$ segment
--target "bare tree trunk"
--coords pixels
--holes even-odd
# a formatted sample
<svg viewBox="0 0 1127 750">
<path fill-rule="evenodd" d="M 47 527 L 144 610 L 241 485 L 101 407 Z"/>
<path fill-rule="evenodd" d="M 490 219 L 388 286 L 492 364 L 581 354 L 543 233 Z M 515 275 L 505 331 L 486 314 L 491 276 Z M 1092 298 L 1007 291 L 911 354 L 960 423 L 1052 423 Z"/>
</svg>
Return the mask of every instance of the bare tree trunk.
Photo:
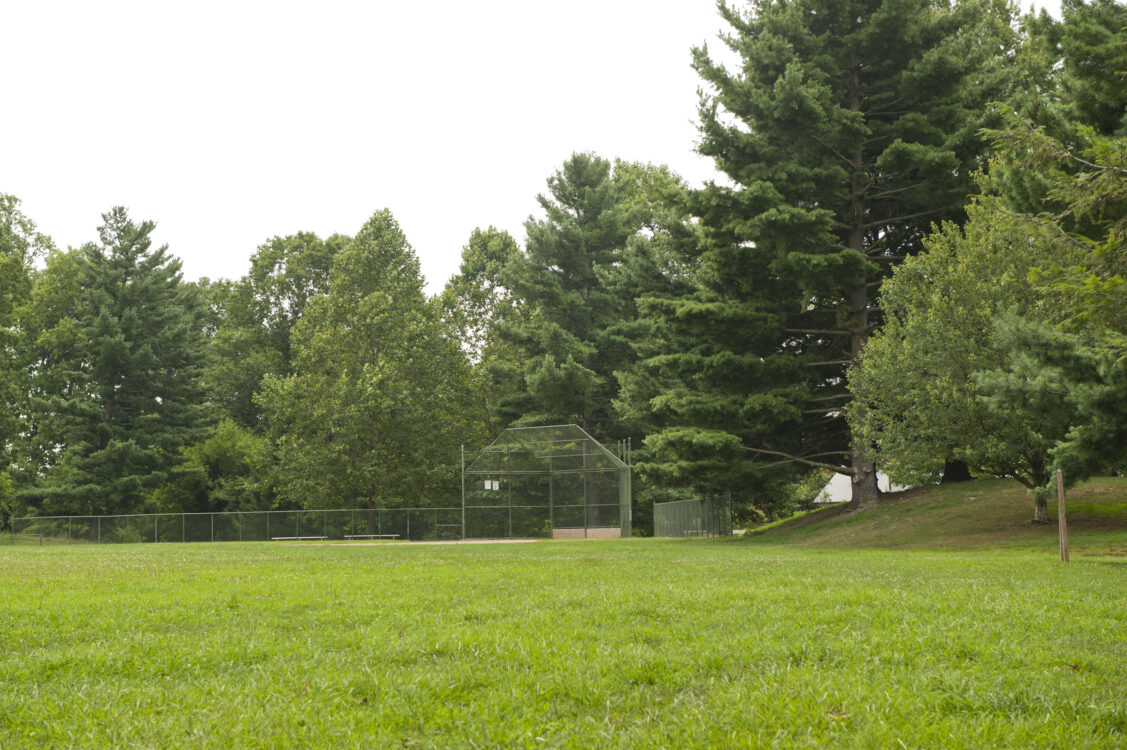
<svg viewBox="0 0 1127 750">
<path fill-rule="evenodd" d="M 1045 524 L 1049 523 L 1047 509 L 1048 505 L 1046 497 L 1038 496 L 1035 499 L 1035 510 L 1033 522 L 1036 524 Z"/>
<path fill-rule="evenodd" d="M 961 460 L 945 460 L 944 467 L 942 471 L 941 484 L 946 484 L 969 481 L 973 478 L 966 463 Z"/>
<path fill-rule="evenodd" d="M 1049 524 L 1047 507 L 1048 507 L 1046 491 L 1049 483 L 1050 477 L 1042 459 L 1028 459 L 1030 467 L 1031 493 L 1034 497 L 1035 506 L 1033 523 L 1038 524 Z"/>
<path fill-rule="evenodd" d="M 851 478 L 851 501 L 850 505 L 853 510 L 866 510 L 877 506 L 879 499 L 879 488 L 874 464 L 860 452 L 855 449 L 851 463 L 855 473 Z"/>
<path fill-rule="evenodd" d="M 854 472 L 851 483 L 851 507 L 855 510 L 864 510 L 876 507 L 879 501 L 879 490 L 874 462 L 867 456 L 867 447 L 856 433 L 851 437 L 851 466 Z M 867 281 L 863 279 L 855 287 L 851 296 L 850 307 L 854 322 L 851 333 L 851 353 L 854 361 L 858 361 L 868 336 L 868 290 Z M 851 245 L 862 245 L 860 228 L 858 227 L 851 238 Z M 857 414 L 861 420 L 867 419 L 863 409 L 858 409 Z"/>
</svg>

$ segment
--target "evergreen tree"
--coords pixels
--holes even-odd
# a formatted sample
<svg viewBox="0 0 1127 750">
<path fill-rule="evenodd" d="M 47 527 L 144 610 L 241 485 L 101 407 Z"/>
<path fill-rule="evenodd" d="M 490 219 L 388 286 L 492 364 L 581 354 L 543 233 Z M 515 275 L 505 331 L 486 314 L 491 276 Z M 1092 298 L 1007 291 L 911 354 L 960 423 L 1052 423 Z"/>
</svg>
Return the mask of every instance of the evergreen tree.
<svg viewBox="0 0 1127 750">
<path fill-rule="evenodd" d="M 152 249 L 153 222 L 134 223 L 122 207 L 104 214 L 98 243 L 88 243 L 73 257 L 81 290 L 73 311 L 61 310 L 52 326 L 39 332 L 39 347 L 55 356 L 42 359 L 33 377 L 48 383 L 32 383 L 35 398 L 33 413 L 41 428 L 41 481 L 22 491 L 43 512 L 81 514 L 125 513 L 142 509 L 149 494 L 167 480 L 169 468 L 182 448 L 200 437 L 204 410 L 200 379 L 203 348 L 203 307 L 196 289 L 181 282 L 180 261 L 169 255 L 166 246 Z M 69 351 L 58 350 L 63 340 L 74 347 Z"/>
<path fill-rule="evenodd" d="M 502 421 L 506 424 L 531 425 L 575 423 L 594 436 L 606 436 L 616 424 L 611 401 L 618 390 L 612 373 L 628 355 L 622 343 L 607 336 L 607 330 L 627 317 L 634 302 L 606 289 L 604 273 L 616 263 L 632 229 L 619 202 L 621 191 L 614 179 L 610 162 L 590 154 L 574 154 L 548 182 L 549 194 L 537 197 L 547 218 L 527 220 L 526 254 L 508 266 L 502 280 L 511 289 L 524 313 L 503 325 L 502 334 L 521 352 L 522 362 L 509 374 L 519 382 L 518 393 L 501 404 Z"/>
<path fill-rule="evenodd" d="M 1096 132 L 1105 135 L 1127 136 L 1127 6 L 1116 0 L 1063 0 L 1059 42 L 1063 66 L 1061 77 L 1066 114 L 1072 122 L 1092 127 Z"/>
<path fill-rule="evenodd" d="M 665 167 L 609 161 L 590 154 L 574 154 L 548 182 L 549 193 L 538 198 L 546 217 L 527 221 L 527 251 L 507 266 L 501 280 L 511 290 L 516 306 L 499 325 L 500 336 L 519 353 L 507 368 L 496 364 L 495 374 L 514 383 L 512 396 L 501 402 L 502 423 L 531 425 L 574 422 L 594 436 L 623 436 L 626 429 L 613 404 L 619 392 L 618 374 L 631 368 L 636 358 L 633 346 L 638 337 L 636 298 L 665 285 L 656 259 L 664 241 L 667 199 L 684 192 L 682 181 Z"/>
<path fill-rule="evenodd" d="M 1049 327 L 1030 314 L 1008 321 L 1001 340 L 1007 347 L 1007 362 L 976 381 L 992 409 L 1013 412 L 1024 410 L 1040 416 L 1058 414 L 1065 405 L 1072 409 L 1066 435 L 1056 436 L 1050 453 L 1054 468 L 1062 468 L 1067 482 L 1079 481 L 1096 472 L 1121 472 L 1127 439 L 1127 299 L 1123 293 L 1127 255 L 1127 112 L 1127 6 L 1105 0 L 1065 2 L 1060 23 L 1043 18 L 1041 34 L 1053 72 L 1053 110 L 1028 112 L 1018 107 L 1004 129 L 992 132 L 1004 170 L 990 169 L 990 187 L 1006 201 L 1011 216 L 1039 232 L 1049 233 L 1058 249 L 1055 258 L 1046 259 L 1032 276 L 1046 299 L 1061 299 L 1053 306 L 1063 319 Z M 1030 201 L 1014 184 L 1038 185 L 1037 201 Z"/>
<path fill-rule="evenodd" d="M 657 362 L 682 382 L 676 401 L 667 401 L 665 427 L 647 441 L 668 471 L 696 483 L 706 482 L 714 465 L 713 481 L 745 482 L 759 467 L 782 460 L 828 467 L 852 477 L 855 506 L 877 502 L 875 471 L 864 444 L 845 426 L 845 372 L 879 322 L 874 313 L 874 296 L 893 265 L 916 252 L 932 221 L 960 219 L 984 145 L 978 133 L 988 101 L 1004 92 L 1005 72 L 992 60 L 1014 43 L 1005 5 L 971 1 L 954 6 L 931 0 L 800 0 L 796 2 L 758 1 L 747 16 L 722 2 L 721 13 L 734 31 L 724 39 L 743 64 L 732 73 L 699 48 L 694 65 L 714 93 L 702 102 L 701 149 L 733 183 L 709 185 L 694 198 L 704 240 L 700 292 L 665 304 L 664 319 L 682 327 L 681 339 L 698 342 L 691 350 L 667 353 Z"/>
<path fill-rule="evenodd" d="M 1114 134 L 1127 112 L 1127 98 L 1116 85 L 1115 54 L 1127 49 L 1127 8 L 1109 3 L 1066 3 L 1063 22 L 1029 18 L 1021 55 L 1052 73 L 1034 88 L 1046 95 L 1037 107 L 1027 90 L 1012 99 L 1006 128 L 991 133 L 998 150 L 982 183 L 992 196 L 976 200 L 964 234 L 947 225 L 929 239 L 929 252 L 900 267 L 880 301 L 889 323 L 868 345 L 862 362 L 852 371 L 851 386 L 868 413 L 860 427 L 893 471 L 908 479 L 953 450 L 979 473 L 1013 477 L 1032 490 L 1036 522 L 1046 522 L 1052 468 L 1064 468 L 1066 481 L 1078 481 L 1098 470 L 1119 470 L 1127 437 L 1127 378 L 1122 367 L 1127 314 L 1122 295 L 1123 252 L 1127 231 L 1126 149 L 1124 136 Z"/>
</svg>

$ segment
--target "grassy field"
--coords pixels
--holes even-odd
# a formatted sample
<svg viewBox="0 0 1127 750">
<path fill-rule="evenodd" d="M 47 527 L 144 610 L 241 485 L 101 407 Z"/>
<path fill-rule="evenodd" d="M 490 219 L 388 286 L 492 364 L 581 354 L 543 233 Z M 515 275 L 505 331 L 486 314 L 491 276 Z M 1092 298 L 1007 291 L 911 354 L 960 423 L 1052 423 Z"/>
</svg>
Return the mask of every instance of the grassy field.
<svg viewBox="0 0 1127 750">
<path fill-rule="evenodd" d="M 1123 747 L 1127 742 L 1127 557 L 1127 531 L 1079 528 L 1075 562 L 1063 566 L 1043 543 L 1055 529 L 1034 529 L 1030 538 L 1003 550 L 971 542 L 865 547 L 861 530 L 872 518 L 824 522 L 844 548 L 816 547 L 814 524 L 746 540 L 640 540 L 444 546 L 257 543 L 0 548 L 0 747 L 50 746 L 145 747 L 693 747 Z M 910 500 L 882 509 L 894 529 Z M 967 500 L 949 497 L 930 512 L 940 516 Z"/>
<path fill-rule="evenodd" d="M 948 550 L 1000 549 L 1040 551 L 1050 555 L 1059 548 L 1056 500 L 1049 501 L 1050 525 L 1032 525 L 1033 503 L 1027 491 L 1015 482 L 1006 480 L 979 480 L 973 482 L 917 489 L 886 497 L 876 513 L 849 514 L 846 506 L 824 508 L 805 518 L 784 521 L 756 530 L 755 542 L 817 548 L 943 549 Z M 1127 557 L 1127 478 L 1102 478 L 1074 487 L 1067 492 L 1067 516 L 1072 554 L 1084 557 Z"/>
</svg>

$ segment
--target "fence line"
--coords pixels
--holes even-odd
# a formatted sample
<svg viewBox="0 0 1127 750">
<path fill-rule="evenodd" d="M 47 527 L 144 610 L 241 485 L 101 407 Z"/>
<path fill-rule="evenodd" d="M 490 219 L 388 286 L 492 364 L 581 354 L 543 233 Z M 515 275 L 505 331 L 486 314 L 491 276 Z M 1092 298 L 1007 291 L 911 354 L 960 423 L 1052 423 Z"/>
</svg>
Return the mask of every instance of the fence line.
<svg viewBox="0 0 1127 750">
<path fill-rule="evenodd" d="M 80 543 L 242 541 L 264 541 L 286 537 L 324 537 L 328 539 L 343 539 L 348 536 L 377 535 L 413 540 L 460 539 L 462 535 L 461 508 L 377 508 L 359 509 L 241 511 L 225 513 L 172 513 L 87 516 L 48 516 L 12 518 L 12 536 L 24 533 L 41 534 L 48 543 Z"/>
<path fill-rule="evenodd" d="M 38 536 L 41 544 L 267 541 L 280 538 L 323 537 L 328 540 L 343 540 L 350 537 L 375 536 L 405 540 L 458 540 L 464 538 L 550 538 L 557 527 L 585 526 L 588 512 L 604 506 L 567 505 L 555 507 L 556 514 L 574 516 L 576 520 L 553 518 L 547 506 L 510 504 L 457 507 L 242 511 L 228 512 L 129 514 L 90 516 L 43 516 L 12 518 L 9 539 L 13 544 L 24 535 Z M 610 520 L 609 513 L 607 523 L 617 526 L 617 516 Z M 604 507 L 617 511 L 617 504 Z"/>
<path fill-rule="evenodd" d="M 728 536 L 732 534 L 731 504 L 730 494 L 725 496 L 658 503 L 653 505 L 655 537 L 709 537 Z"/>
</svg>

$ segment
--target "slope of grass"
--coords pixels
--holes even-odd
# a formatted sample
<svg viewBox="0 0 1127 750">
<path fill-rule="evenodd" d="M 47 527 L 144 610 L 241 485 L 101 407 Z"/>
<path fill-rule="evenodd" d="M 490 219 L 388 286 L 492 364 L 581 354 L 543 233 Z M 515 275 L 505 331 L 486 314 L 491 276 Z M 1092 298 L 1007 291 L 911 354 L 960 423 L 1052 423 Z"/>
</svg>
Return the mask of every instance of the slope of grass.
<svg viewBox="0 0 1127 750">
<path fill-rule="evenodd" d="M 1059 547 L 1055 499 L 1049 503 L 1050 524 L 1032 524 L 1033 502 L 1025 488 L 1010 480 L 979 480 L 966 483 L 915 489 L 885 497 L 878 508 L 860 513 L 849 513 L 845 505 L 779 525 L 748 537 L 754 544 L 784 544 L 801 547 L 912 549 L 1030 549 L 1050 554 Z M 1071 553 L 1082 556 L 1127 555 L 1127 478 L 1101 478 L 1068 490 L 1066 498 Z"/>
<path fill-rule="evenodd" d="M 1086 559 L 1065 567 L 1040 551 L 821 550 L 710 540 L 625 540 L 469 546 L 222 544 L 0 548 L 0 747 L 104 747 L 1070 747 L 1123 747 L 1127 739 L 1127 563 Z"/>
</svg>

